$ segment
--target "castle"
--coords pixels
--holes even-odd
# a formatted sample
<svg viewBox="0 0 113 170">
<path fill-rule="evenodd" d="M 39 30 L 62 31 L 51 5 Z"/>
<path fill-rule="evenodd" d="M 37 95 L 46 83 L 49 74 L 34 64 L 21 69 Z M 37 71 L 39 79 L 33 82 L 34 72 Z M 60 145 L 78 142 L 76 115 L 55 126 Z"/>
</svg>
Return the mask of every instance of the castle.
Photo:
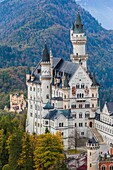
<svg viewBox="0 0 113 170">
<path fill-rule="evenodd" d="M 99 98 L 98 91 L 99 85 L 95 79 L 95 75 L 91 75 L 87 68 L 88 55 L 86 52 L 86 46 L 87 38 L 84 33 L 83 25 L 79 11 L 77 15 L 76 22 L 72 26 L 70 33 L 70 39 L 72 43 L 73 48 L 73 52 L 70 56 L 71 61 L 66 61 L 62 58 L 53 57 L 52 51 L 51 49 L 49 53 L 46 43 L 44 49 L 42 58 L 36 67 L 32 72 L 28 69 L 26 76 L 26 80 L 28 92 L 28 109 L 26 125 L 26 130 L 30 133 L 34 133 L 38 134 L 45 133 L 45 130 L 47 127 L 50 132 L 55 133 L 60 130 L 62 133 L 65 148 L 69 148 L 69 138 L 75 129 L 79 130 L 79 135 L 83 137 L 89 137 L 90 132 L 89 128 L 93 128 L 94 124 L 95 112 L 99 107 Z"/>
</svg>

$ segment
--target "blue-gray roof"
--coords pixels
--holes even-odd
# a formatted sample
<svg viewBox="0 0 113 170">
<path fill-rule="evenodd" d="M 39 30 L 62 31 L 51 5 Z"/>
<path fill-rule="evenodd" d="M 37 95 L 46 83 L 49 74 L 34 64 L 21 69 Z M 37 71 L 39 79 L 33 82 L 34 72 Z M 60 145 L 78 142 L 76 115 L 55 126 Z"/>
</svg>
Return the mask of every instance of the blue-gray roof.
<svg viewBox="0 0 113 170">
<path fill-rule="evenodd" d="M 113 102 L 107 102 L 106 104 L 108 111 L 108 112 L 112 114 L 113 112 Z"/>
<path fill-rule="evenodd" d="M 69 118 L 71 113 L 71 110 L 53 110 L 49 112 L 48 112 L 44 118 L 45 119 L 53 120 L 57 118 L 60 114 L 66 116 L 64 117 Z"/>
<path fill-rule="evenodd" d="M 88 141 L 89 144 L 94 144 L 98 143 L 93 136 L 91 140 L 90 138 Z"/>
<path fill-rule="evenodd" d="M 44 109 L 47 110 L 45 109 L 49 110 L 54 108 L 49 101 L 48 101 L 44 107 L 42 108 Z"/>
</svg>

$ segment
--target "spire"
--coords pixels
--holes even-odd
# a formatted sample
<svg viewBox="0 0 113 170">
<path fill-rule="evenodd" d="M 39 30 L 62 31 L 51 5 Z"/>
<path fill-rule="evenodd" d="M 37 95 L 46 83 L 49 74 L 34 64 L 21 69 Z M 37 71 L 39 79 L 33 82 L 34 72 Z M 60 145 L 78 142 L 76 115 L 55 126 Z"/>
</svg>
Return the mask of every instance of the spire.
<svg viewBox="0 0 113 170">
<path fill-rule="evenodd" d="M 79 10 L 77 16 L 74 29 L 74 33 L 84 33 L 82 21 L 81 18 Z"/>
<path fill-rule="evenodd" d="M 64 87 L 69 87 L 69 83 L 68 85 L 69 82 L 67 77 L 66 75 L 64 82 Z"/>
<path fill-rule="evenodd" d="M 99 84 L 96 79 L 95 74 L 93 74 L 92 78 L 93 84 L 92 82 L 92 86 L 99 86 Z"/>
<path fill-rule="evenodd" d="M 48 51 L 47 45 L 45 43 L 45 49 L 44 47 L 42 60 L 44 62 L 49 62 L 50 61 L 50 57 Z"/>
</svg>

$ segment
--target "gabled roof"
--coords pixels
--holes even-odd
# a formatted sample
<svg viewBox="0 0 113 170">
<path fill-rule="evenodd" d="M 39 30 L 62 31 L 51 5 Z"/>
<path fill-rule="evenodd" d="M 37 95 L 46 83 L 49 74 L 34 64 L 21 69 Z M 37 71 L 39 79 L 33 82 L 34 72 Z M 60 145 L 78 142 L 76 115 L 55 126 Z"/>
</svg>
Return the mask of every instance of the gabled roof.
<svg viewBox="0 0 113 170">
<path fill-rule="evenodd" d="M 66 117 L 67 118 L 69 118 L 71 113 L 71 110 L 53 110 L 49 112 L 49 114 L 48 112 L 44 118 L 45 119 L 54 120 L 55 119 L 60 115 L 62 115 Z"/>
</svg>

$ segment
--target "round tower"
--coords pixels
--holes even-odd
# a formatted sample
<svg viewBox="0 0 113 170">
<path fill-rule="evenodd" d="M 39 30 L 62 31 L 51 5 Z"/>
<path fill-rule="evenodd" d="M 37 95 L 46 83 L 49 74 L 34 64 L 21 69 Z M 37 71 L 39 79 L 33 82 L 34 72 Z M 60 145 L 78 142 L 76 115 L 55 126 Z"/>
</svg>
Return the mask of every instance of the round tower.
<svg viewBox="0 0 113 170">
<path fill-rule="evenodd" d="M 99 170 L 99 147 L 100 147 L 98 142 L 96 141 L 94 137 L 91 139 L 90 138 L 86 144 L 87 150 L 87 170 Z"/>
<path fill-rule="evenodd" d="M 86 36 L 84 34 L 83 25 L 81 20 L 80 13 L 78 12 L 76 21 L 77 22 L 73 23 L 70 33 L 70 37 L 73 47 L 73 55 L 72 53 L 70 57 L 73 63 L 74 62 L 81 64 L 82 65 L 83 65 L 84 68 L 87 69 L 87 63 L 88 55 L 86 53 Z"/>
<path fill-rule="evenodd" d="M 41 63 L 41 89 L 42 103 L 45 104 L 49 101 L 50 101 L 51 91 L 51 69 L 50 56 L 48 52 L 47 46 L 45 43 L 45 47 L 43 51 L 43 55 Z"/>
</svg>

